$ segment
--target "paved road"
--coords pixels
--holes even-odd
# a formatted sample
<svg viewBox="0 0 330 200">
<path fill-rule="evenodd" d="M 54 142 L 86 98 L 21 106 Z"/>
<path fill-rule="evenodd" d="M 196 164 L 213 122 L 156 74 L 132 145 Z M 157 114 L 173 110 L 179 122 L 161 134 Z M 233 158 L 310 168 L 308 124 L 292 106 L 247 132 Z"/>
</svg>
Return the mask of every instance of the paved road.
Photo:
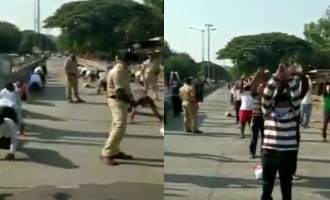
<svg viewBox="0 0 330 200">
<path fill-rule="evenodd" d="M 142 123 L 135 125 L 130 125 L 122 145 L 124 151 L 132 154 L 136 157 L 135 161 L 124 163 L 120 166 L 114 167 L 107 166 L 100 162 L 98 157 L 108 134 L 110 117 L 110 112 L 106 102 L 104 94 L 96 96 L 95 89 L 80 88 L 82 98 L 86 100 L 87 104 L 68 104 L 65 100 L 64 80 L 62 72 L 63 59 L 51 58 L 48 63 L 50 73 L 47 87 L 43 95 L 36 98 L 35 103 L 23 106 L 28 111 L 27 128 L 27 137 L 22 139 L 22 147 L 17 156 L 17 161 L 11 162 L 2 161 L 0 173 L 1 180 L 0 191 L 0 200 L 35 200 L 39 199 L 46 200 L 125 200 L 154 200 L 163 199 L 164 166 L 163 155 L 163 138 L 160 134 L 156 119 L 149 116 L 138 116 L 137 120 Z M 0 158 L 4 156 L 4 152 L 0 152 Z"/>
<path fill-rule="evenodd" d="M 253 200 L 260 199 L 260 181 L 255 180 L 253 169 L 260 161 L 260 159 L 250 160 L 248 151 L 249 139 L 239 139 L 239 131 L 238 126 L 234 124 L 234 118 L 230 118 L 224 117 L 224 113 L 232 108 L 228 107 L 227 89 L 220 89 L 215 92 L 206 98 L 205 102 L 201 107 L 200 119 L 201 123 L 201 129 L 206 133 L 202 135 L 183 134 L 181 120 L 173 119 L 165 129 L 168 130 L 165 136 L 164 147 L 165 164 L 164 177 L 164 199 L 169 200 Z M 302 130 L 302 141 L 299 155 L 298 174 L 302 179 L 294 183 L 294 200 L 323 200 L 330 199 L 330 156 L 329 152 L 330 144 L 320 142 L 320 130 L 309 129 L 307 130 Z M 274 193 L 274 199 L 281 199 L 279 186 L 277 183 Z"/>
</svg>

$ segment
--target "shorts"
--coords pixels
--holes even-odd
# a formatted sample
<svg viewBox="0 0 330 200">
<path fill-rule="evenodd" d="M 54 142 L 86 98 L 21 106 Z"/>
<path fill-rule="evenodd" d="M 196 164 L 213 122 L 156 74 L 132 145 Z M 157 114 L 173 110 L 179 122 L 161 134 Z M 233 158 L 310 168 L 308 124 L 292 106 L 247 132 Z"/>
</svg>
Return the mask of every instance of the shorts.
<svg viewBox="0 0 330 200">
<path fill-rule="evenodd" d="M 252 118 L 252 110 L 239 110 L 239 121 L 244 124 L 248 123 L 246 122 L 250 123 Z"/>
</svg>

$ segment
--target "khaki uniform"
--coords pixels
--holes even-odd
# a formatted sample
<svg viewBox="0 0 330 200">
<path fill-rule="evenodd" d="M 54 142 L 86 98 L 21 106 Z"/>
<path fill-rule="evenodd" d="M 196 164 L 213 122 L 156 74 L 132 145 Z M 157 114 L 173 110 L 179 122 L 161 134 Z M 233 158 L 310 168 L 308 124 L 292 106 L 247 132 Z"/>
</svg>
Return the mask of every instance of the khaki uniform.
<svg viewBox="0 0 330 200">
<path fill-rule="evenodd" d="M 126 129 L 127 124 L 128 108 L 129 105 L 123 101 L 115 98 L 116 94 L 116 90 L 121 88 L 125 90 L 125 93 L 131 95 L 130 83 L 129 81 L 128 70 L 124 67 L 122 63 L 118 62 L 109 72 L 106 78 L 107 82 L 107 91 L 108 103 L 112 117 L 111 127 L 109 131 L 109 136 L 104 147 L 102 151 L 102 156 L 114 156 L 120 152 L 119 146 L 124 136 Z"/>
<path fill-rule="evenodd" d="M 72 97 L 72 89 L 75 98 L 78 99 L 80 98 L 78 92 L 79 76 L 78 63 L 70 58 L 68 58 L 65 62 L 64 66 L 67 77 L 67 83 L 66 94 L 68 99 L 71 99 Z"/>
<path fill-rule="evenodd" d="M 149 86 L 151 86 L 151 88 L 155 95 L 155 98 L 158 99 L 157 89 L 158 91 L 157 84 L 157 73 L 159 72 L 160 68 L 160 63 L 157 59 L 153 60 L 147 59 L 143 64 L 141 69 L 143 77 L 145 90 L 147 93 L 149 89 Z"/>
<path fill-rule="evenodd" d="M 197 115 L 198 111 L 195 101 L 196 103 L 196 91 L 194 87 L 186 84 L 180 88 L 180 95 L 182 99 L 182 104 L 184 115 L 184 127 L 186 131 L 197 131 L 198 129 L 198 117 Z"/>
</svg>

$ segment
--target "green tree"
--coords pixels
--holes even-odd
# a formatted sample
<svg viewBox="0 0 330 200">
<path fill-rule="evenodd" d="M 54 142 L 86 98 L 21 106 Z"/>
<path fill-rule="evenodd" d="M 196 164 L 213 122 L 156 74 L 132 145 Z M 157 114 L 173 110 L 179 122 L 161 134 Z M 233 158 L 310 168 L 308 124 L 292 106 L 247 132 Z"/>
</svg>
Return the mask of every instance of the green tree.
<svg viewBox="0 0 330 200">
<path fill-rule="evenodd" d="M 169 77 L 171 71 L 177 71 L 179 74 L 181 78 L 189 77 L 190 76 L 195 77 L 198 75 L 199 67 L 195 61 L 189 55 L 185 53 L 179 53 L 177 54 L 172 56 L 165 60 L 164 65 L 164 67 L 165 77 Z"/>
<path fill-rule="evenodd" d="M 164 56 L 163 54 L 164 60 L 165 60 L 174 55 L 176 54 L 171 50 L 171 49 L 167 41 L 165 41 L 164 46 L 164 53 L 163 51 Z"/>
<path fill-rule="evenodd" d="M 286 62 L 305 61 L 302 64 L 304 68 L 308 68 L 308 66 L 312 64 L 312 56 L 308 57 L 307 55 L 313 55 L 316 51 L 310 43 L 297 37 L 282 33 L 262 33 L 264 34 L 242 36 L 233 38 L 225 47 L 217 52 L 218 59 L 229 59 L 235 64 L 232 70 L 236 72 L 236 77 L 243 73 L 250 74 L 254 73 L 259 67 L 267 67 L 270 71 L 275 71 L 279 62 Z"/>
<path fill-rule="evenodd" d="M 19 47 L 22 36 L 21 32 L 20 31 L 17 27 L 17 26 L 8 22 L 4 21 L 0 21 L 0 53 L 18 53 L 16 52 Z"/>
<path fill-rule="evenodd" d="M 163 7 L 164 9 L 164 1 L 162 0 L 143 0 L 144 4 L 151 7 L 152 8 L 157 12 L 162 13 L 164 12 Z"/>
<path fill-rule="evenodd" d="M 33 31 L 29 30 L 24 30 L 26 31 L 22 31 L 22 40 L 20 41 L 19 48 L 19 52 L 22 53 L 32 53 L 33 46 L 34 47 L 36 47 L 41 50 L 46 51 L 56 51 L 57 49 L 57 47 L 53 40 L 47 36 L 40 33 L 37 33 Z"/>
<path fill-rule="evenodd" d="M 330 48 L 330 7 L 328 7 L 324 16 L 315 22 L 311 22 L 304 25 L 304 32 L 303 32 L 306 39 L 308 41 L 312 43 L 321 49 L 325 49 Z"/>
<path fill-rule="evenodd" d="M 163 27 L 164 23 L 162 17 L 156 14 L 149 6 L 128 0 L 92 0 L 90 1 L 82 1 L 72 2 L 64 4 L 56 11 L 54 15 L 48 18 L 44 22 L 46 28 L 61 28 L 63 36 L 60 37 L 59 42 L 61 49 L 66 48 L 90 52 L 101 51 L 111 53 L 116 52 L 120 44 L 126 40 L 145 40 L 153 37 L 162 36 L 164 31 Z"/>
<path fill-rule="evenodd" d="M 212 73 L 211 72 L 211 77 L 208 77 L 215 80 L 222 80 L 229 81 L 231 80 L 231 76 L 228 72 L 224 67 L 211 62 L 210 63 L 206 61 L 204 62 L 202 62 L 198 63 L 198 67 L 199 71 L 198 72 L 198 76 L 207 76 L 208 72 L 208 68 L 209 66 Z M 214 70 L 214 75 L 213 73 Z"/>
</svg>

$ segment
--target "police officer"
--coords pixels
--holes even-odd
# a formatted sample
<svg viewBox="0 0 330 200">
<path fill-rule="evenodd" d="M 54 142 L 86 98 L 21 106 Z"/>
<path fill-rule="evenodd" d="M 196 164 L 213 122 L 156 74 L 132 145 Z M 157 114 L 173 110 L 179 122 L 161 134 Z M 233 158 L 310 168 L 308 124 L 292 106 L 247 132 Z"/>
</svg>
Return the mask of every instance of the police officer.
<svg viewBox="0 0 330 200">
<path fill-rule="evenodd" d="M 128 66 L 134 62 L 138 60 L 137 55 L 127 52 L 124 57 L 122 61 L 118 61 L 115 65 L 109 72 L 107 76 L 107 93 L 108 103 L 112 117 L 112 121 L 111 128 L 109 132 L 109 136 L 104 147 L 102 151 L 101 159 L 107 164 L 112 165 L 116 165 L 115 159 L 120 159 L 129 160 L 133 159 L 133 156 L 123 153 L 120 149 L 120 144 L 124 136 L 126 129 L 127 124 L 128 110 L 129 106 L 136 106 L 137 102 L 135 101 L 131 92 L 129 78 L 129 71 Z"/>
<path fill-rule="evenodd" d="M 188 134 L 190 132 L 197 133 L 202 133 L 202 131 L 198 130 L 198 103 L 196 97 L 196 91 L 193 79 L 191 78 L 187 78 L 184 85 L 180 88 L 180 95 L 182 99 L 182 104 L 184 115 L 184 126 L 185 130 Z"/>
<path fill-rule="evenodd" d="M 67 98 L 68 102 L 72 103 L 76 102 L 81 103 L 85 102 L 79 96 L 78 91 L 79 77 L 78 64 L 75 55 L 72 53 L 70 53 L 69 57 L 66 59 L 64 67 L 67 78 Z M 72 91 L 73 89 L 73 93 L 76 99 L 75 102 L 72 98 Z"/>
<path fill-rule="evenodd" d="M 159 100 L 157 92 L 157 78 L 160 71 L 160 62 L 156 53 L 151 53 L 148 58 L 150 58 L 142 64 L 142 66 L 141 70 L 144 82 L 145 91 L 148 92 L 150 86 L 155 95 L 155 99 L 158 101 Z"/>
</svg>

